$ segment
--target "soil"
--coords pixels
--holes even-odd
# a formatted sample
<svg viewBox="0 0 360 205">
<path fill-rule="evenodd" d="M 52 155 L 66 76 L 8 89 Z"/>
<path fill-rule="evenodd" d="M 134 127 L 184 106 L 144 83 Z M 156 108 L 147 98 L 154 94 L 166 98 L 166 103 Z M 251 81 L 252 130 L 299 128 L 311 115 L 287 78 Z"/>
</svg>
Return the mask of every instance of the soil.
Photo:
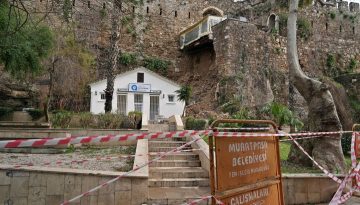
<svg viewBox="0 0 360 205">
<path fill-rule="evenodd" d="M 92 147 L 80 148 L 74 148 L 72 147 L 65 150 L 65 153 L 59 154 L 30 154 L 8 153 L 0 153 L 0 164 L 4 165 L 25 166 L 23 167 L 32 166 L 51 167 L 64 168 L 68 168 L 90 170 L 115 171 L 128 171 L 132 170 L 134 157 L 136 146 L 118 146 L 114 147 L 104 148 L 95 147 L 91 146 Z"/>
</svg>

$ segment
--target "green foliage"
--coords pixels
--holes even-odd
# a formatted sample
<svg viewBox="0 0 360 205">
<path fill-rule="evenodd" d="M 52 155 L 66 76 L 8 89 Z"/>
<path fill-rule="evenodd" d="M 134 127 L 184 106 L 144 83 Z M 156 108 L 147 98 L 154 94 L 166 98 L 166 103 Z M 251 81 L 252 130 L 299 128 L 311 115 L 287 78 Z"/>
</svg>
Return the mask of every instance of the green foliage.
<svg viewBox="0 0 360 205">
<path fill-rule="evenodd" d="M 277 0 L 276 3 L 276 5 L 280 8 L 288 9 L 289 7 L 289 3 L 288 5 L 289 1 L 290 0 Z"/>
<path fill-rule="evenodd" d="M 350 14 L 349 19 L 352 23 L 355 23 L 355 21 L 357 17 L 356 15 L 351 15 Z"/>
<path fill-rule="evenodd" d="M 43 110 L 35 109 L 30 109 L 32 110 L 27 110 L 28 114 L 31 116 L 32 120 L 37 120 L 44 116 L 44 112 Z"/>
<path fill-rule="evenodd" d="M 101 114 L 97 116 L 97 127 L 101 129 L 117 129 L 121 128 L 121 127 L 123 120 L 123 116 L 117 114 L 107 113 L 105 114 Z"/>
<path fill-rule="evenodd" d="M 91 127 L 94 122 L 94 117 L 92 113 L 88 112 L 82 112 L 84 113 L 79 113 L 79 122 L 81 127 L 83 128 L 87 128 Z"/>
<path fill-rule="evenodd" d="M 69 128 L 70 124 L 73 114 L 72 112 L 66 111 L 59 111 L 52 115 L 51 119 L 51 123 L 54 128 Z"/>
<path fill-rule="evenodd" d="M 355 95 L 350 95 L 349 98 L 350 105 L 353 110 L 352 114 L 353 118 L 353 121 L 356 122 L 360 122 L 360 102 L 357 96 Z"/>
<path fill-rule="evenodd" d="M 146 57 L 144 60 L 144 66 L 149 69 L 153 71 L 155 71 L 159 72 L 163 74 L 166 74 L 170 63 L 169 62 L 158 58 L 152 57 Z"/>
<path fill-rule="evenodd" d="M 131 16 L 124 16 L 121 20 L 121 24 L 125 26 L 129 24 L 130 24 L 133 19 Z"/>
<path fill-rule="evenodd" d="M 345 133 L 347 134 L 343 134 L 341 138 L 341 142 L 343 153 L 346 155 L 350 152 L 351 148 L 351 138 L 352 138 L 350 133 Z"/>
<path fill-rule="evenodd" d="M 335 64 L 336 64 L 336 62 L 335 58 L 332 54 L 328 54 L 327 56 L 326 63 L 326 68 L 325 72 L 328 76 L 333 77 L 335 77 L 339 75 L 339 71 Z"/>
<path fill-rule="evenodd" d="M 74 153 L 76 150 L 75 146 L 73 145 L 75 144 L 71 144 L 66 148 L 65 153 L 69 154 L 70 153 Z"/>
<path fill-rule="evenodd" d="M 275 122 L 278 124 L 279 128 L 280 128 L 284 125 L 288 125 L 295 126 L 295 128 L 300 129 L 303 127 L 303 124 L 287 107 L 279 103 L 273 102 L 264 107 L 261 111 L 264 113 L 271 115 Z"/>
<path fill-rule="evenodd" d="M 285 13 L 280 13 L 279 16 L 279 34 L 282 36 L 286 36 L 287 34 L 287 25 L 288 15 Z"/>
<path fill-rule="evenodd" d="M 100 18 L 103 19 L 107 16 L 107 13 L 105 8 L 102 8 L 100 11 Z"/>
<path fill-rule="evenodd" d="M 356 71 L 356 69 L 358 65 L 358 61 L 356 59 L 352 58 L 349 63 L 347 70 L 349 72 L 353 72 L 355 69 Z"/>
<path fill-rule="evenodd" d="M 70 0 L 64 0 L 63 7 L 63 16 L 64 20 L 68 23 L 70 22 L 72 9 L 72 4 Z"/>
<path fill-rule="evenodd" d="M 175 92 L 177 95 L 178 100 L 180 101 L 184 101 L 185 103 L 185 105 L 189 105 L 189 103 L 192 93 L 192 87 L 189 85 L 184 85 L 183 87 L 182 85 L 180 89 L 175 91 Z"/>
<path fill-rule="evenodd" d="M 4 117 L 6 117 L 11 113 L 14 111 L 10 108 L 6 107 L 0 107 L 0 119 Z"/>
<path fill-rule="evenodd" d="M 50 27 L 40 25 L 36 26 L 32 24 L 32 21 L 28 20 L 26 22 L 26 13 L 12 6 L 12 10 L 10 13 L 7 1 L 0 1 L 0 64 L 4 64 L 4 70 L 11 74 L 13 76 L 19 78 L 23 78 L 30 74 L 39 74 L 42 70 L 41 61 L 46 57 L 47 57 L 53 45 L 53 35 L 49 28 Z"/>
<path fill-rule="evenodd" d="M 125 52 L 121 53 L 121 54 L 118 59 L 119 63 L 120 63 L 126 66 L 133 65 L 135 65 L 137 62 L 136 54 L 132 53 L 128 53 Z"/>
<path fill-rule="evenodd" d="M 314 0 L 299 0 L 299 7 L 301 8 L 312 5 L 313 1 Z"/>
<path fill-rule="evenodd" d="M 226 113 L 230 113 L 228 114 L 232 115 L 238 112 L 242 108 L 241 101 L 239 98 L 234 98 L 230 100 L 222 105 L 221 106 L 222 111 Z"/>
<path fill-rule="evenodd" d="M 57 53 L 60 56 L 66 56 L 73 57 L 75 56 L 80 64 L 83 68 L 89 68 L 95 64 L 95 56 L 91 53 L 84 47 L 82 46 L 77 42 L 76 41 L 75 36 L 72 32 L 66 36 L 65 37 L 65 45 L 67 46 Z"/>
<path fill-rule="evenodd" d="M 348 14 L 343 14 L 343 19 L 347 19 L 349 17 Z"/>
<path fill-rule="evenodd" d="M 311 35 L 311 25 L 309 21 L 307 19 L 303 18 L 299 18 L 297 22 L 298 29 L 298 33 L 299 37 L 303 38 L 304 40 L 308 40 Z"/>
<path fill-rule="evenodd" d="M 186 117 L 185 124 L 185 128 L 188 130 L 204 130 L 206 125 L 206 120 L 200 119 L 196 119 L 192 117 L 188 117 L 187 119 Z"/>
<path fill-rule="evenodd" d="M 330 12 L 329 15 L 331 19 L 335 19 L 336 17 L 336 13 L 334 12 Z"/>
</svg>

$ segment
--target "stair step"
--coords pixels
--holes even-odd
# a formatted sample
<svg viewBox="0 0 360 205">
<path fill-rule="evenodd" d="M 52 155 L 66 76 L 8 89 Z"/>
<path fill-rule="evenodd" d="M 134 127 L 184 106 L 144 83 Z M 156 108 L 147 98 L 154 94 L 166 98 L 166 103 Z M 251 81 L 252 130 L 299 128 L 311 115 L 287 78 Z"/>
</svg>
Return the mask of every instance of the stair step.
<svg viewBox="0 0 360 205">
<path fill-rule="evenodd" d="M 149 143 L 149 147 L 178 147 L 184 145 L 186 142 L 179 141 L 181 142 L 175 141 L 150 141 Z"/>
<path fill-rule="evenodd" d="M 195 160 L 199 160 L 199 156 L 198 155 L 191 152 L 180 152 L 178 153 L 172 153 L 161 158 L 163 160 L 190 160 L 188 161 Z M 150 153 L 150 159 L 153 159 L 159 156 L 157 153 Z"/>
<path fill-rule="evenodd" d="M 164 179 L 149 179 L 149 187 L 194 187 L 192 186 L 201 187 L 205 187 L 209 186 L 209 179 L 207 178 L 168 178 Z"/>
<path fill-rule="evenodd" d="M 150 147 L 149 145 L 149 152 L 167 152 L 172 150 L 176 148 L 174 147 Z M 189 146 L 185 147 L 181 150 L 188 150 L 193 149 Z"/>
<path fill-rule="evenodd" d="M 148 205 L 177 205 L 189 202 L 200 198 L 204 196 L 210 195 L 210 188 L 208 187 L 150 187 L 149 190 L 149 194 Z M 210 204 L 210 200 L 206 201 L 203 201 L 197 204 L 205 205 Z"/>
<path fill-rule="evenodd" d="M 158 160 L 150 164 L 150 167 L 200 167 L 201 165 L 201 161 L 199 160 L 194 161 L 182 160 Z"/>
<path fill-rule="evenodd" d="M 209 176 L 208 172 L 202 168 L 200 167 L 181 167 L 177 168 L 171 167 L 150 167 L 150 173 L 149 171 L 150 178 L 162 179 L 163 178 L 208 178 Z"/>
</svg>

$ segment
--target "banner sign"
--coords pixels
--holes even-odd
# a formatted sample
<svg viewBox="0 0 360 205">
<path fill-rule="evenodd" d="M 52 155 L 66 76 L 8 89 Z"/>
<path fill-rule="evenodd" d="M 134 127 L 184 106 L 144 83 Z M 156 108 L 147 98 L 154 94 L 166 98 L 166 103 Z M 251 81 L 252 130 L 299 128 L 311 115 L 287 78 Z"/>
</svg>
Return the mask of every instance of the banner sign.
<svg viewBox="0 0 360 205">
<path fill-rule="evenodd" d="M 131 83 L 130 82 L 128 88 L 130 92 L 151 92 L 151 85 L 149 84 L 132 83 Z"/>
</svg>

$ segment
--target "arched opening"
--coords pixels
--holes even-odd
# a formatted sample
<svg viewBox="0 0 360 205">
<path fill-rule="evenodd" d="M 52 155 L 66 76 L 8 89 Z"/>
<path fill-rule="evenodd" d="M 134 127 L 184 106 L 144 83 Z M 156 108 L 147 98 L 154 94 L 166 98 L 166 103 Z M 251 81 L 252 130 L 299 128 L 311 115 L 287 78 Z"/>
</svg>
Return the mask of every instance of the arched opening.
<svg viewBox="0 0 360 205">
<path fill-rule="evenodd" d="M 271 14 L 268 18 L 267 23 L 267 27 L 268 27 L 270 32 L 278 32 L 279 30 L 279 20 L 277 15 L 275 14 Z"/>
<path fill-rule="evenodd" d="M 222 17 L 224 15 L 223 11 L 215 7 L 209 7 L 205 8 L 202 12 L 202 13 L 204 17 L 209 15 L 213 16 L 217 16 Z"/>
</svg>

